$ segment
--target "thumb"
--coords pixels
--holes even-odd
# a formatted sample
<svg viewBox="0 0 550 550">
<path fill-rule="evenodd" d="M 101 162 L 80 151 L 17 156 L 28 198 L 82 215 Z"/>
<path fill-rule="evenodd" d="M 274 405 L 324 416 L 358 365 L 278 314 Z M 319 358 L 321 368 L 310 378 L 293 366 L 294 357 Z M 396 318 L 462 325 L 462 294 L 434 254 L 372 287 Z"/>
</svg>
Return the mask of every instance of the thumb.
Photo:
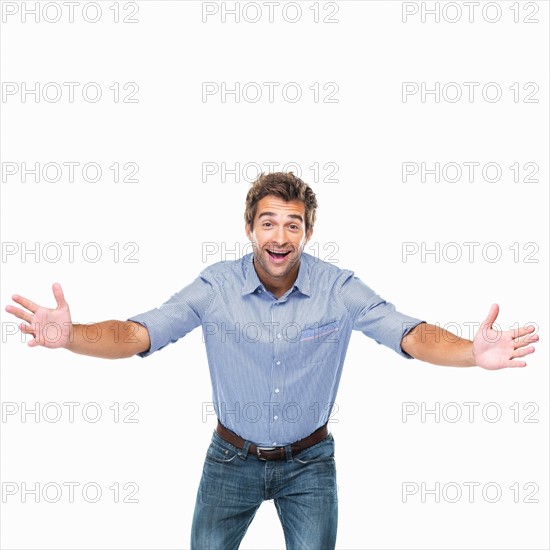
<svg viewBox="0 0 550 550">
<path fill-rule="evenodd" d="M 489 313 L 487 317 L 483 322 L 481 326 L 482 329 L 491 329 L 493 324 L 495 321 L 497 317 L 499 312 L 499 308 L 498 304 L 494 303 L 491 307 Z"/>
<path fill-rule="evenodd" d="M 58 308 L 65 306 L 67 306 L 67 304 L 65 300 L 63 291 L 60 284 L 58 283 L 54 283 L 52 287 L 53 293 L 57 303 Z"/>
</svg>

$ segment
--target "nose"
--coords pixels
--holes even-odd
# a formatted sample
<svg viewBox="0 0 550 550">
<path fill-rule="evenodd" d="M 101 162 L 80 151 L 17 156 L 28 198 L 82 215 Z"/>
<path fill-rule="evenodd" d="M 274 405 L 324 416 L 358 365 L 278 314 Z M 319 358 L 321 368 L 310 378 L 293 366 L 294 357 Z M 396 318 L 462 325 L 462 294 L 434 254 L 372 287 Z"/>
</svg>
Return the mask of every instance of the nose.
<svg viewBox="0 0 550 550">
<path fill-rule="evenodd" d="M 273 236 L 274 240 L 274 242 L 280 245 L 284 244 L 286 241 L 286 235 L 284 227 L 280 226 L 279 226 Z"/>
</svg>

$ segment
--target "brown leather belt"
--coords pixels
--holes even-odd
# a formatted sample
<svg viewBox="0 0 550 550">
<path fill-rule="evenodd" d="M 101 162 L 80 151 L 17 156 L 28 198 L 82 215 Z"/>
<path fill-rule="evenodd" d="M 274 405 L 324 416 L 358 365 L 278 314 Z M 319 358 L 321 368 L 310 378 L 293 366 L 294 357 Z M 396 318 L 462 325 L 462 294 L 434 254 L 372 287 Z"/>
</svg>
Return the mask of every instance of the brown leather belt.
<svg viewBox="0 0 550 550">
<path fill-rule="evenodd" d="M 293 456 L 306 449 L 318 443 L 324 439 L 329 435 L 327 424 L 325 424 L 307 437 L 296 442 L 291 445 L 291 450 Z M 260 447 L 252 443 L 249 445 L 249 452 L 256 456 L 261 460 L 281 460 L 286 459 L 286 454 L 284 446 L 272 448 L 268 447 Z M 215 431 L 220 437 L 229 443 L 242 450 L 247 440 L 242 438 L 222 425 L 219 420 Z"/>
</svg>

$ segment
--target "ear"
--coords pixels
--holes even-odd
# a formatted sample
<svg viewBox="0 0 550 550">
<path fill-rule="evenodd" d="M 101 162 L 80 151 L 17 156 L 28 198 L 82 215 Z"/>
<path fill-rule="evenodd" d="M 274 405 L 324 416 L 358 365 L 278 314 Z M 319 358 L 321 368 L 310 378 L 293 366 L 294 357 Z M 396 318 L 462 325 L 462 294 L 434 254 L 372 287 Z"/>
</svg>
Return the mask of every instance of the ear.
<svg viewBox="0 0 550 550">
<path fill-rule="evenodd" d="M 252 241 L 252 237 L 250 228 L 248 223 L 245 222 L 245 232 L 247 236 L 247 238 L 251 241 Z"/>
<path fill-rule="evenodd" d="M 313 233 L 313 227 L 309 228 L 307 233 L 306 234 L 306 238 L 305 243 L 307 243 L 310 239 Z"/>
</svg>

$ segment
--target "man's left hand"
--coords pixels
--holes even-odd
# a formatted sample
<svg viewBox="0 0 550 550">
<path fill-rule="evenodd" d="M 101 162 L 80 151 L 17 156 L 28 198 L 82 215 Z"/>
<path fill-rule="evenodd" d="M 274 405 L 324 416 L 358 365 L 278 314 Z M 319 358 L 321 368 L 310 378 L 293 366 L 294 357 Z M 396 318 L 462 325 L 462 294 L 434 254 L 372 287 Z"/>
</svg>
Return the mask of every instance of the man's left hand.
<svg viewBox="0 0 550 550">
<path fill-rule="evenodd" d="M 537 334 L 531 334 L 537 329 L 533 326 L 504 331 L 493 329 L 493 324 L 498 316 L 499 310 L 498 304 L 493 304 L 486 319 L 481 325 L 474 338 L 472 351 L 477 365 L 488 370 L 496 370 L 509 367 L 525 367 L 527 363 L 518 359 L 534 352 L 534 346 L 526 347 L 531 343 L 537 342 L 539 338 Z"/>
</svg>

